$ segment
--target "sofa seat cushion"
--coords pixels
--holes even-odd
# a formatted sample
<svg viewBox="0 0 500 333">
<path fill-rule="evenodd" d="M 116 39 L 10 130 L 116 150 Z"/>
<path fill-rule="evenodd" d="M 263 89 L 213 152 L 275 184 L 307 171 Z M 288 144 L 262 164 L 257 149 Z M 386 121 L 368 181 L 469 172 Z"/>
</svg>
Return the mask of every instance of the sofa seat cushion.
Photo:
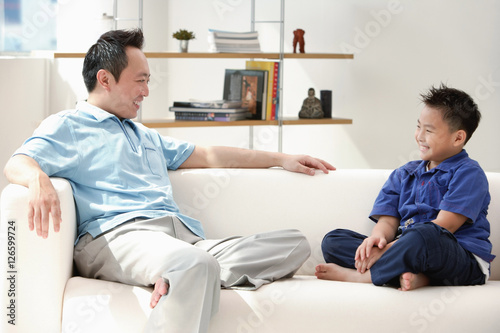
<svg viewBox="0 0 500 333">
<path fill-rule="evenodd" d="M 282 280 L 263 286 L 257 291 L 222 290 L 220 311 L 211 321 L 210 332 L 262 333 L 347 331 L 352 332 L 379 331 L 384 327 L 383 332 L 423 332 L 468 331 L 487 332 L 497 330 L 499 325 L 498 310 L 500 306 L 500 281 L 489 281 L 485 286 L 455 287 L 427 287 L 411 292 L 402 292 L 390 287 L 377 287 L 370 284 L 345 283 L 319 280 L 312 276 L 297 276 L 291 279 Z M 141 332 L 150 313 L 149 302 L 152 289 L 129 286 L 116 283 L 73 276 L 66 285 L 63 313 L 63 332 Z M 463 304 L 471 305 L 465 310 L 470 320 L 454 321 L 454 317 L 458 313 L 464 314 Z M 387 322 L 387 313 L 391 313 L 391 321 Z"/>
</svg>

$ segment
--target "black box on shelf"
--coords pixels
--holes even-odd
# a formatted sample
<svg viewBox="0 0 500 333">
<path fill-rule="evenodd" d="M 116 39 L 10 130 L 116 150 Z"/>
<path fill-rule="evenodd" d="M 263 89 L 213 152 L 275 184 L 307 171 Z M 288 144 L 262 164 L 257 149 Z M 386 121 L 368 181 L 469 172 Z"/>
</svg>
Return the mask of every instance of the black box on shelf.
<svg viewBox="0 0 500 333">
<path fill-rule="evenodd" d="M 330 90 L 321 90 L 320 93 L 320 98 L 322 107 L 324 114 L 324 118 L 332 118 L 332 91 Z"/>
</svg>

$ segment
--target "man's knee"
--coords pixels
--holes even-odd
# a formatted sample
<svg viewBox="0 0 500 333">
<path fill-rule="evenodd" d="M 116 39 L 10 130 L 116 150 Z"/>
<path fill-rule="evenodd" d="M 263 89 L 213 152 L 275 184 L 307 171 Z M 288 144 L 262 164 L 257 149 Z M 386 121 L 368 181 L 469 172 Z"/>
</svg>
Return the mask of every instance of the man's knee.
<svg viewBox="0 0 500 333">
<path fill-rule="evenodd" d="M 201 249 L 197 248 L 193 246 L 186 255 L 186 260 L 192 262 L 193 266 L 200 266 L 205 268 L 209 272 L 214 272 L 219 273 L 220 269 L 218 261 L 215 259 L 213 255 Z"/>
<path fill-rule="evenodd" d="M 167 272 L 180 271 L 190 271 L 195 274 L 199 274 L 202 278 L 213 277 L 219 280 L 220 268 L 219 264 L 212 254 L 205 251 L 194 246 L 180 249 L 175 256 L 177 258 L 172 262 L 168 263 L 166 269 Z"/>
</svg>

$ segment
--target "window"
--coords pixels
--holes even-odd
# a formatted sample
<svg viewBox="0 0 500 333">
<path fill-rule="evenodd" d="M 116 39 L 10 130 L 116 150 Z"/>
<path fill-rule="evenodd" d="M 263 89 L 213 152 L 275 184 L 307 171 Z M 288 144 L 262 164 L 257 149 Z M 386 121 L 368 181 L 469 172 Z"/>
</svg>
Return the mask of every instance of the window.
<svg viewBox="0 0 500 333">
<path fill-rule="evenodd" d="M 57 45 L 56 30 L 57 0 L 40 0 L 36 1 L 30 0 L 0 0 L 0 52 L 5 53 L 26 53 L 35 50 L 55 50 Z"/>
</svg>

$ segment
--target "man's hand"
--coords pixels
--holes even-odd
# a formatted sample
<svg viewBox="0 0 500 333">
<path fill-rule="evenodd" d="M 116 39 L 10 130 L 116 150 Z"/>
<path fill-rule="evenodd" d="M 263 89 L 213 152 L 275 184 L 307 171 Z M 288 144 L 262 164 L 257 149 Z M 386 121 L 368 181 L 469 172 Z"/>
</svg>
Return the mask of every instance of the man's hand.
<svg viewBox="0 0 500 333">
<path fill-rule="evenodd" d="M 49 217 L 52 216 L 54 232 L 59 232 L 61 220 L 61 212 L 59 198 L 49 178 L 39 182 L 32 182 L 29 187 L 29 205 L 28 218 L 29 228 L 32 232 L 35 228 L 37 235 L 47 239 L 49 230 Z"/>
<path fill-rule="evenodd" d="M 5 175 L 10 182 L 16 184 L 26 186 L 29 190 L 29 205 L 28 218 L 29 228 L 32 232 L 36 228 L 37 235 L 47 239 L 49 228 L 49 218 L 51 215 L 55 232 L 60 231 L 61 216 L 61 212 L 59 199 L 50 179 L 40 168 L 37 162 L 33 159 L 25 155 L 16 155 L 9 160 L 4 170 Z"/>
<path fill-rule="evenodd" d="M 334 166 L 323 160 L 315 158 L 305 155 L 287 155 L 283 162 L 282 166 L 286 170 L 294 172 L 302 173 L 310 175 L 314 175 L 316 170 L 318 169 L 322 171 L 326 174 L 328 174 L 329 170 L 336 170 Z"/>
</svg>

